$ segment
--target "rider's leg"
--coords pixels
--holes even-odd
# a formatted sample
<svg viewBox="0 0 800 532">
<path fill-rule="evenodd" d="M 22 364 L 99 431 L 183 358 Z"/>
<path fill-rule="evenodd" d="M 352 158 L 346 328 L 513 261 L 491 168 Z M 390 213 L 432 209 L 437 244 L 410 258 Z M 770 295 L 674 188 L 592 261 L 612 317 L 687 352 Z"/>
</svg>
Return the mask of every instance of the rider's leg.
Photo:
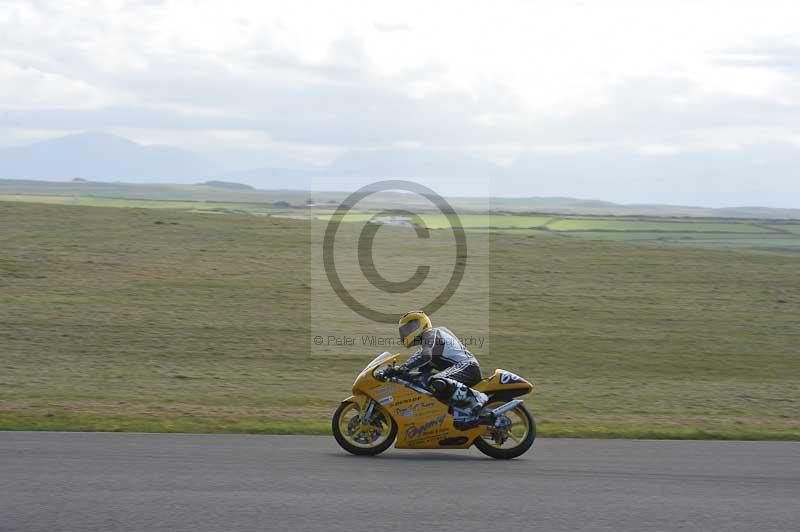
<svg viewBox="0 0 800 532">
<path fill-rule="evenodd" d="M 486 395 L 469 387 L 466 383 L 475 384 L 481 380 L 480 369 L 476 364 L 467 363 L 453 366 L 431 376 L 429 380 L 429 385 L 432 389 L 435 396 L 446 403 L 467 411 L 476 417 L 489 398 Z"/>
</svg>

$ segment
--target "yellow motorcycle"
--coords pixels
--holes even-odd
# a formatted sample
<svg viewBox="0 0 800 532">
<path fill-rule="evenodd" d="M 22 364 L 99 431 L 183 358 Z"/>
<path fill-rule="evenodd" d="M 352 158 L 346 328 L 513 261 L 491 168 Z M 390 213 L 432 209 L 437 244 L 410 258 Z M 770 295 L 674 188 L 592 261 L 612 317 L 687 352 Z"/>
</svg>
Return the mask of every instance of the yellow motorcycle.
<svg viewBox="0 0 800 532">
<path fill-rule="evenodd" d="M 344 450 L 357 455 L 376 455 L 388 449 L 395 440 L 397 449 L 466 449 L 474 444 L 483 453 L 496 459 L 510 459 L 520 456 L 528 450 L 534 442 L 536 431 L 535 420 L 521 400 L 514 398 L 530 393 L 533 387 L 531 383 L 513 373 L 498 368 L 492 376 L 479 382 L 472 388 L 489 396 L 478 425 L 466 429 L 454 422 L 451 408 L 433 396 L 431 392 L 412 378 L 404 377 L 383 378 L 382 371 L 397 361 L 400 355 L 384 352 L 369 363 L 356 379 L 352 387 L 353 394 L 342 402 L 333 416 L 332 428 L 335 439 Z"/>
</svg>

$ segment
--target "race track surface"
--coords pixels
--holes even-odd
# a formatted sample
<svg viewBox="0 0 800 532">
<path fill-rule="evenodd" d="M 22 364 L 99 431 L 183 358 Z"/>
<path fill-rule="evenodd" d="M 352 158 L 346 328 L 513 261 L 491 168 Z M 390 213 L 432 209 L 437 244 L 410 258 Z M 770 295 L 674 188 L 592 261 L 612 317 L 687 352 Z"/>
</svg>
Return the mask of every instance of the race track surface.
<svg viewBox="0 0 800 532">
<path fill-rule="evenodd" d="M 7 531 L 289 531 L 535 530 L 549 532 L 568 530 L 617 531 L 735 530 L 790 531 L 800 527 L 800 443 L 585 440 L 538 440 L 530 453 L 514 461 L 496 461 L 472 451 L 389 451 L 377 458 L 352 457 L 339 449 L 331 437 L 0 432 L 0 530 Z"/>
</svg>

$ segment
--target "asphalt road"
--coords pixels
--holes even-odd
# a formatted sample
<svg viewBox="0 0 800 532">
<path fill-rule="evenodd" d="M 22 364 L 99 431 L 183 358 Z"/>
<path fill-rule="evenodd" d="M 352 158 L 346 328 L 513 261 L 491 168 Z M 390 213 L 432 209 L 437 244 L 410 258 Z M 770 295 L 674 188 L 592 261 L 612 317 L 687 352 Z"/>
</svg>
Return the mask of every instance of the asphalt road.
<svg viewBox="0 0 800 532">
<path fill-rule="evenodd" d="M 653 530 L 788 531 L 800 528 L 800 443 L 585 440 L 538 440 L 530 453 L 514 461 L 495 461 L 474 451 L 389 451 L 377 458 L 352 457 L 339 449 L 331 437 L 0 432 L 0 531 L 245 531 L 434 530 L 645 531 Z"/>
</svg>

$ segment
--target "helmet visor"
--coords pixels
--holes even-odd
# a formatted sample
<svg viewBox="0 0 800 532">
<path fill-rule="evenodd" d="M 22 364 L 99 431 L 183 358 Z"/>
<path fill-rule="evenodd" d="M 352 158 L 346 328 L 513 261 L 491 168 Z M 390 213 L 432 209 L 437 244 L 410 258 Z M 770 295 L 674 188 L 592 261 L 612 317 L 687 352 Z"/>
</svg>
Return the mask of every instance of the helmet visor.
<svg viewBox="0 0 800 532">
<path fill-rule="evenodd" d="M 420 326 L 419 320 L 415 319 L 399 327 L 399 330 L 401 339 L 405 339 L 409 335 L 416 331 Z"/>
</svg>

